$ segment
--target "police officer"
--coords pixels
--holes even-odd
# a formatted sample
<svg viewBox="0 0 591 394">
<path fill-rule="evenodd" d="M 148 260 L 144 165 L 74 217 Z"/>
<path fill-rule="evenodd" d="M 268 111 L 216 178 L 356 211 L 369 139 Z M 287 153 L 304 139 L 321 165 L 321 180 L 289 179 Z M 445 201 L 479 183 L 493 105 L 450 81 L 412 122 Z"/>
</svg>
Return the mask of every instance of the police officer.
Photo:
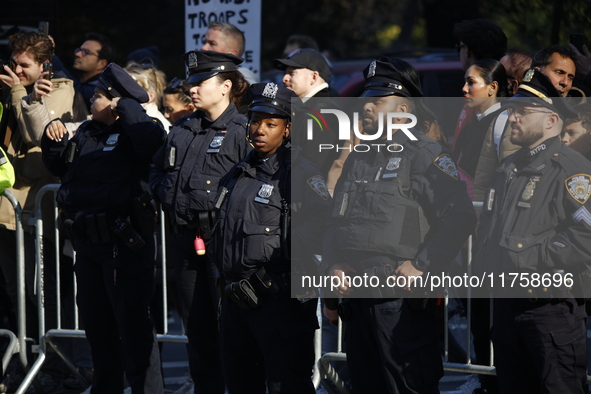
<svg viewBox="0 0 591 394">
<path fill-rule="evenodd" d="M 147 198 L 147 184 L 151 159 L 164 140 L 165 133 L 159 121 L 147 116 L 140 104 L 148 101 L 148 94 L 121 68 L 112 62 L 97 81 L 91 107 L 93 120 L 82 123 L 72 136 L 58 119 L 48 125 L 42 143 L 44 163 L 53 174 L 61 177 L 62 183 L 57 196 L 57 202 L 62 211 L 61 218 L 76 250 L 77 303 L 91 349 L 94 368 L 92 393 L 123 393 L 124 371 L 134 393 L 163 393 L 163 385 L 159 356 L 149 309 L 154 290 L 155 248 L 153 211 L 143 208 Z"/>
<path fill-rule="evenodd" d="M 493 328 L 492 332 L 499 389 L 501 393 L 586 393 L 586 317 L 582 293 L 578 289 L 589 289 L 589 283 L 579 283 L 591 259 L 591 201 L 591 165 L 584 157 L 561 143 L 559 136 L 565 119 L 576 115 L 545 75 L 531 68 L 527 73 L 515 96 L 508 100 L 511 126 L 511 142 L 523 148 L 504 160 L 494 174 L 485 199 L 475 249 L 474 264 L 482 271 L 493 273 L 497 282 L 494 287 Z M 507 279 L 518 274 L 519 280 L 512 285 L 510 280 L 499 282 L 502 275 Z M 553 280 L 535 281 L 536 276 Z"/>
<path fill-rule="evenodd" d="M 347 363 L 354 392 L 381 393 L 437 393 L 439 380 L 444 373 L 438 349 L 434 300 L 403 298 L 411 295 L 410 277 L 441 272 L 456 255 L 475 224 L 474 210 L 466 191 L 465 183 L 459 180 L 455 165 L 448 151 L 416 129 L 405 130 L 397 129 L 389 141 L 385 135 L 374 143 L 368 151 L 354 151 L 348 157 L 335 190 L 332 216 L 324 243 L 323 263 L 332 277 L 359 275 L 365 272 L 382 279 L 404 277 L 398 288 L 378 288 L 380 295 L 370 289 L 352 288 L 350 280 L 344 280 L 334 293 L 341 297 L 349 297 L 339 311 L 346 324 Z M 372 135 L 377 133 L 381 121 L 385 124 L 388 113 L 416 114 L 420 125 L 423 105 L 416 97 L 422 96 L 418 74 L 407 62 L 380 56 L 364 70 L 366 84 L 363 96 L 367 101 L 363 108 L 363 133 Z M 389 150 L 377 147 L 378 143 L 397 147 Z M 403 124 L 408 119 L 397 115 L 396 124 Z M 367 298 L 373 295 L 385 298 Z M 409 133 L 418 140 L 412 141 Z"/>
<path fill-rule="evenodd" d="M 220 207 L 217 223 L 210 250 L 226 284 L 221 316 L 222 355 L 224 371 L 229 393 L 315 393 L 311 378 L 314 361 L 313 336 L 318 326 L 316 314 L 317 298 L 305 299 L 290 298 L 290 265 L 294 259 L 311 261 L 312 253 L 320 253 L 321 239 L 330 197 L 323 179 L 311 162 L 299 155 L 299 150 L 290 151 L 291 114 L 290 100 L 297 97 L 293 92 L 274 83 L 253 84 L 249 90 L 249 138 L 255 149 L 221 181 L 216 206 Z"/>
<path fill-rule="evenodd" d="M 234 165 L 244 158 L 251 147 L 246 138 L 246 117 L 239 113 L 233 101 L 242 99 L 248 85 L 238 70 L 238 66 L 243 60 L 231 54 L 208 51 L 189 51 L 184 57 L 188 70 L 188 84 L 192 100 L 197 111 L 177 121 L 170 131 L 165 144 L 155 155 L 150 181 L 154 196 L 161 202 L 172 224 L 172 232 L 168 250 L 169 258 L 174 265 L 174 275 L 179 295 L 180 311 L 189 341 L 188 347 L 190 373 L 196 388 L 202 393 L 224 393 L 224 386 L 220 361 L 217 316 L 219 296 L 216 284 L 216 270 L 214 265 L 201 250 L 197 255 L 195 246 L 210 239 L 211 212 L 219 181 Z"/>
</svg>

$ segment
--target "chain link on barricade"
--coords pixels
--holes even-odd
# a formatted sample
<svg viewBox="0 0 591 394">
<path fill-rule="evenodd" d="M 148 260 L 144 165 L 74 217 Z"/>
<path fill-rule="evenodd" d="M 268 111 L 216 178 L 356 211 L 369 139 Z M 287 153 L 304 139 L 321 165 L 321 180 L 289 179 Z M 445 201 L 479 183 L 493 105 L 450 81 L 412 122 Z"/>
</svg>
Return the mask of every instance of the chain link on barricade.
<svg viewBox="0 0 591 394">
<path fill-rule="evenodd" d="M 17 265 L 16 269 L 17 277 L 17 308 L 16 312 L 17 320 L 17 333 L 4 329 L 0 330 L 0 336 L 8 337 L 9 343 L 7 348 L 2 358 L 2 371 L 4 374 L 13 355 L 18 353 L 20 361 L 23 367 L 27 365 L 26 342 L 29 339 L 26 337 L 25 288 L 25 268 L 24 245 L 24 237 L 22 207 L 16 198 L 9 190 L 5 190 L 0 198 L 4 197 L 10 202 L 15 212 L 16 236 L 16 259 Z"/>
<path fill-rule="evenodd" d="M 60 291 L 61 286 L 60 263 L 61 258 L 60 247 L 60 233 L 57 220 L 58 216 L 58 210 L 55 195 L 59 189 L 60 184 L 51 184 L 43 187 L 36 196 L 36 205 L 34 222 L 36 229 L 36 280 L 35 287 L 37 292 L 38 302 L 39 332 L 39 354 L 15 394 L 23 394 L 29 388 L 46 359 L 49 345 L 52 351 L 56 352 L 79 381 L 90 384 L 53 339 L 57 338 L 85 338 L 85 332 L 78 327 L 78 308 L 74 305 L 74 328 L 62 328 L 62 303 Z M 166 255 L 165 216 L 160 208 L 160 240 L 162 247 L 161 261 L 162 265 L 162 278 L 163 332 L 156 335 L 159 342 L 178 343 L 188 343 L 187 335 L 170 335 L 168 326 L 167 265 Z M 17 246 L 17 256 L 19 256 L 19 280 L 22 286 L 19 285 L 19 309 L 18 315 L 19 325 L 18 344 L 8 349 L 17 352 L 19 342 L 20 348 L 24 350 L 25 320 L 25 314 L 20 305 L 24 305 L 25 296 L 24 285 L 24 247 L 22 223 L 18 218 L 23 216 L 17 204 Z M 44 250 L 43 235 L 43 215 L 41 202 L 46 193 L 54 193 L 53 215 L 55 242 L 55 250 L 50 251 Z M 45 291 L 44 282 L 48 274 L 55 275 L 56 283 L 56 296 L 57 328 L 45 331 Z M 313 380 L 316 388 L 319 386 L 321 376 L 317 366 L 321 355 L 321 328 L 315 332 L 314 343 L 316 358 Z M 54 253 L 56 264 L 55 272 L 47 273 L 44 261 L 45 253 Z M 27 366 L 26 352 L 21 352 L 21 358 L 24 366 Z M 74 277 L 74 291 L 76 295 L 76 282 Z M 75 264 L 75 251 L 72 257 Z M 0 336 L 5 333 L 0 329 Z"/>
</svg>

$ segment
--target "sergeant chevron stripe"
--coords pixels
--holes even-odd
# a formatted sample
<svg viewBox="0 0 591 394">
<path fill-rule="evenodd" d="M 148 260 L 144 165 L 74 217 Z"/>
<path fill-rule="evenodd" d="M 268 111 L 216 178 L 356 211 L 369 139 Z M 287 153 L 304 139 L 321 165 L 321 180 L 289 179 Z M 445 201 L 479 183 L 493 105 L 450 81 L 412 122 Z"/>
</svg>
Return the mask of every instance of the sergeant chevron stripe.
<svg viewBox="0 0 591 394">
<path fill-rule="evenodd" d="M 591 213 L 583 206 L 581 206 L 572 216 L 575 222 L 577 223 L 582 220 L 590 226 L 591 226 Z"/>
</svg>

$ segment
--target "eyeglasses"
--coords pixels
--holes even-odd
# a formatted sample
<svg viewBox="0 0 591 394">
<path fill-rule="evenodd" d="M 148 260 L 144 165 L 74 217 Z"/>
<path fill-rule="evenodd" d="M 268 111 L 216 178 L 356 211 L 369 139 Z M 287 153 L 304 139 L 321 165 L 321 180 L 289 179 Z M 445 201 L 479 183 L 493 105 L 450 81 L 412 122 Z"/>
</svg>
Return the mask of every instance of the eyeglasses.
<svg viewBox="0 0 591 394">
<path fill-rule="evenodd" d="M 467 45 L 465 44 L 455 44 L 455 48 L 458 53 L 460 52 L 462 48 L 467 47 Z"/>
<path fill-rule="evenodd" d="M 509 107 L 507 109 L 509 117 L 513 115 L 515 115 L 519 117 L 520 118 L 524 116 L 528 115 L 532 113 L 545 113 L 549 114 L 553 112 L 549 111 L 548 111 L 533 109 L 529 109 L 525 107 Z"/>
<path fill-rule="evenodd" d="M 78 52 L 82 52 L 82 56 L 84 57 L 88 55 L 93 55 L 99 57 L 101 57 L 97 54 L 93 53 L 89 50 L 85 48 L 76 48 L 74 52 L 74 54 L 77 54 Z"/>
</svg>

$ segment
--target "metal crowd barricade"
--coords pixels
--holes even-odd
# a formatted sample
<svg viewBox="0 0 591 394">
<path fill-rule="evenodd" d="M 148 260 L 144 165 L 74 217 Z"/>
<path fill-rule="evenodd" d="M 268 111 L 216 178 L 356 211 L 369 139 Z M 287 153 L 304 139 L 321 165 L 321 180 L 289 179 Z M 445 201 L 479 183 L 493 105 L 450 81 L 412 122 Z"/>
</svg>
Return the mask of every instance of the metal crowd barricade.
<svg viewBox="0 0 591 394">
<path fill-rule="evenodd" d="M 55 341 L 56 338 L 85 338 L 85 332 L 78 326 L 78 309 L 74 305 L 74 327 L 64 328 L 62 323 L 62 304 L 61 295 L 59 290 L 61 286 L 60 263 L 61 254 L 60 249 L 60 233 L 57 222 L 58 210 L 54 197 L 53 215 L 56 248 L 52 251 L 45 251 L 43 245 L 43 220 L 41 202 L 46 193 L 51 193 L 55 195 L 59 188 L 60 184 L 51 184 L 43 187 L 36 196 L 36 207 L 35 211 L 37 248 L 36 258 L 37 270 L 36 285 L 39 309 L 39 331 L 40 337 L 39 354 L 16 393 L 23 394 L 31 384 L 45 361 L 47 353 L 50 349 L 56 352 L 72 372 L 77 379 L 91 385 L 78 371 L 76 367 L 69 359 Z M 44 280 L 47 274 L 56 275 L 56 301 L 57 325 L 56 329 L 45 330 L 45 296 Z M 162 253 L 163 318 L 163 332 L 157 334 L 158 342 L 187 343 L 187 335 L 173 335 L 169 333 L 168 323 L 166 259 L 166 254 Z M 55 273 L 45 272 L 44 257 L 45 253 L 55 253 L 56 267 Z M 161 240 L 164 251 L 166 244 L 164 226 L 164 220 L 161 220 L 160 228 L 162 236 Z M 74 292 L 77 293 L 75 277 L 73 277 Z"/>
<path fill-rule="evenodd" d="M 26 324 L 25 301 L 25 268 L 24 245 L 24 237 L 22 209 L 17 199 L 9 190 L 5 190 L 0 196 L 6 198 L 11 204 L 15 212 L 16 232 L 16 257 L 17 265 L 16 269 L 17 277 L 17 332 L 16 334 L 9 330 L 5 329 L 0 330 L 0 336 L 9 338 L 9 343 L 5 352 L 2 358 L 2 372 L 5 373 L 12 356 L 18 353 L 20 361 L 23 366 L 27 366 L 26 341 Z"/>
<path fill-rule="evenodd" d="M 41 202 L 47 192 L 57 194 L 60 184 L 51 184 L 43 187 L 36 196 L 35 214 L 36 232 L 36 263 L 37 267 L 36 284 L 38 303 L 39 327 L 39 354 L 16 393 L 17 394 L 24 394 L 33 381 L 45 361 L 49 347 L 58 354 L 75 376 L 82 382 L 90 383 L 78 371 L 76 367 L 63 352 L 54 340 L 56 338 L 85 338 L 85 332 L 78 327 L 78 311 L 76 306 L 74 313 L 74 328 L 62 328 L 62 303 L 60 291 L 61 284 L 60 273 L 60 233 L 57 222 L 58 212 L 57 204 L 54 197 L 53 216 L 56 249 L 52 251 L 44 251 L 43 234 L 43 220 Z M 187 335 L 174 335 L 169 333 L 168 321 L 167 288 L 167 273 L 165 220 L 164 213 L 160 209 L 160 233 L 163 253 L 162 254 L 163 320 L 163 332 L 156 335 L 159 342 L 180 343 L 188 343 Z M 47 274 L 56 275 L 57 328 L 45 331 L 45 293 L 44 280 Z M 56 273 L 45 273 L 44 255 L 49 252 L 54 253 L 56 262 Z M 321 358 L 321 329 L 315 333 L 315 340 L 316 362 Z M 22 279 L 23 286 L 19 286 L 19 301 L 24 307 L 24 257 L 21 256 L 22 274 Z M 313 379 L 317 388 L 320 383 L 320 372 L 316 366 Z M 21 358 L 25 357 L 22 365 L 27 365 L 25 352 L 21 352 Z M 24 322 L 22 334 L 19 330 L 19 340 L 24 337 Z M 25 313 L 21 313 L 19 308 L 19 319 L 24 319 Z M 22 224 L 20 230 L 20 246 L 22 242 Z M 74 290 L 76 293 L 76 282 L 74 278 Z M 24 349 L 24 341 L 20 349 Z M 23 245 L 20 250 L 25 250 Z M 17 231 L 17 243 L 19 238 Z"/>
</svg>

